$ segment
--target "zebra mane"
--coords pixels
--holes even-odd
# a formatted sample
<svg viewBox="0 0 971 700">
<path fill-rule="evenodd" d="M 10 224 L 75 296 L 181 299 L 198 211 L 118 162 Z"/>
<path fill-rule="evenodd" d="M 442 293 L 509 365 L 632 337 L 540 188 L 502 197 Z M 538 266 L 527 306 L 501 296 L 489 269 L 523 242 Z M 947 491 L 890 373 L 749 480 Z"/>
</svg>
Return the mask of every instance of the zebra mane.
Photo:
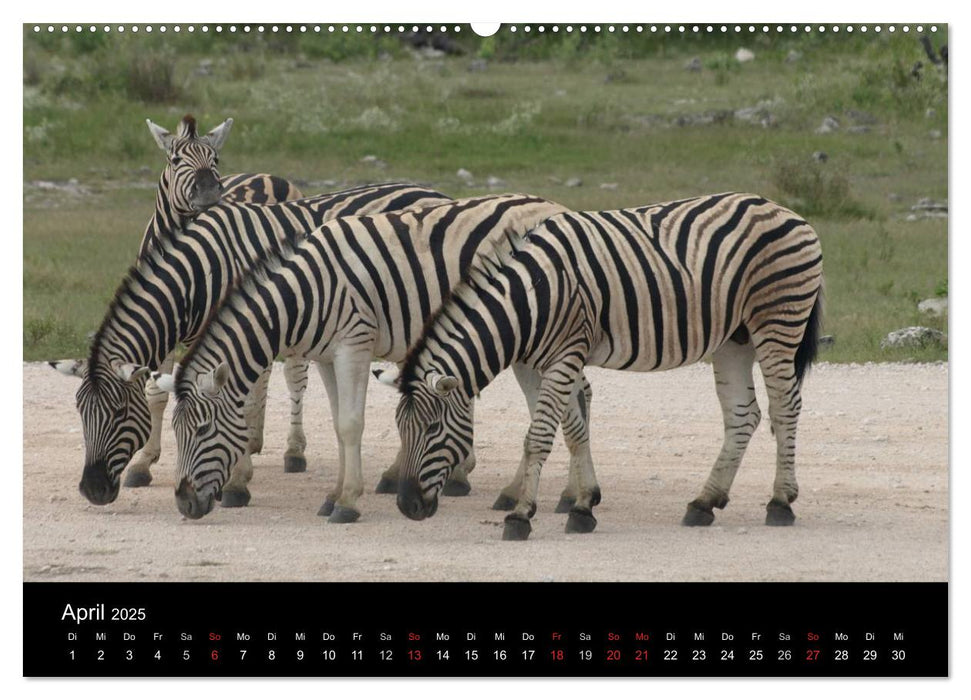
<svg viewBox="0 0 971 700">
<path fill-rule="evenodd" d="M 180 361 L 180 365 L 183 370 L 176 378 L 176 394 L 180 396 L 184 393 L 186 386 L 183 381 L 184 369 L 192 363 L 198 353 L 204 339 L 208 334 L 210 327 L 220 318 L 229 299 L 240 290 L 252 291 L 281 267 L 284 262 L 295 254 L 298 246 L 294 242 L 283 240 L 280 244 L 280 249 L 270 253 L 241 274 L 227 289 L 221 300 L 211 308 L 194 341 Z"/>
<path fill-rule="evenodd" d="M 431 314 L 424 324 L 418 339 L 409 351 L 403 363 L 398 382 L 399 390 L 406 397 L 413 393 L 418 379 L 417 366 L 421 355 L 427 347 L 430 329 L 456 304 L 456 299 L 491 284 L 502 276 L 504 269 L 528 243 L 528 236 L 521 236 L 507 230 L 502 237 L 492 241 L 488 248 L 477 251 L 472 264 L 463 272 L 461 280 L 444 294 L 442 302 L 438 309 Z"/>
<path fill-rule="evenodd" d="M 177 136 L 182 138 L 197 139 L 197 126 L 195 118 L 190 114 L 186 114 L 182 119 L 177 128 Z"/>
</svg>

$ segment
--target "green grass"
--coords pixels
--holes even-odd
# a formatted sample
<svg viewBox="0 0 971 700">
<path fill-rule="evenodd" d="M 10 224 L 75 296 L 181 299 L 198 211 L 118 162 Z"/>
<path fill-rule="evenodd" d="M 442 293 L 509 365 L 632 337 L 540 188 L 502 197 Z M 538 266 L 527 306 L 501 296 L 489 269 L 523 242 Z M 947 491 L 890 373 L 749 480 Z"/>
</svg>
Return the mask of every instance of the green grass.
<svg viewBox="0 0 971 700">
<path fill-rule="evenodd" d="M 816 226 L 823 243 L 828 305 L 824 333 L 836 335 L 836 345 L 821 356 L 832 361 L 945 360 L 947 348 L 889 353 L 878 348 L 885 333 L 906 325 L 947 326 L 918 317 L 915 304 L 947 283 L 947 220 L 903 221 L 910 205 L 922 197 L 947 199 L 947 83 L 929 66 L 918 81 L 908 67 L 924 58 L 915 38 L 753 37 L 754 62 L 739 66 L 730 60 L 737 42 L 639 38 L 492 40 L 465 38 L 466 56 L 417 61 L 396 43 L 317 37 L 182 40 L 127 36 L 96 39 L 37 38 L 30 34 L 25 39 L 24 179 L 78 180 L 93 193 L 77 199 L 27 192 L 24 222 L 24 357 L 31 360 L 82 355 L 110 297 L 132 259 L 155 200 L 151 188 L 163 161 L 144 124 L 145 117 L 170 127 L 189 111 L 208 129 L 230 115 L 237 120 L 219 165 L 224 173 L 262 169 L 306 183 L 333 179 L 341 185 L 402 178 L 431 184 L 456 197 L 484 193 L 487 176 L 503 178 L 502 191 L 533 192 L 577 209 L 616 208 L 723 190 L 755 191 L 792 206 Z M 771 128 L 731 119 L 712 124 L 675 126 L 678 117 L 733 111 L 762 103 L 778 122 Z M 847 133 L 851 110 L 867 112 L 876 122 L 868 133 Z M 814 132 L 826 115 L 835 116 L 845 128 L 827 135 Z M 476 55 L 490 58 L 483 73 L 467 69 Z M 703 71 L 690 73 L 683 66 L 692 55 L 702 59 Z M 473 172 L 476 184 L 469 188 L 455 173 L 461 167 Z M 370 153 L 388 163 L 384 170 L 360 161 Z M 138 47 L 152 49 L 142 63 L 131 60 Z M 785 56 L 795 47 L 804 57 L 788 64 Z M 828 153 L 826 164 L 811 160 L 814 150 Z M 210 61 L 210 76 L 198 73 L 202 60 Z M 581 177 L 582 187 L 568 188 L 562 182 Z"/>
</svg>

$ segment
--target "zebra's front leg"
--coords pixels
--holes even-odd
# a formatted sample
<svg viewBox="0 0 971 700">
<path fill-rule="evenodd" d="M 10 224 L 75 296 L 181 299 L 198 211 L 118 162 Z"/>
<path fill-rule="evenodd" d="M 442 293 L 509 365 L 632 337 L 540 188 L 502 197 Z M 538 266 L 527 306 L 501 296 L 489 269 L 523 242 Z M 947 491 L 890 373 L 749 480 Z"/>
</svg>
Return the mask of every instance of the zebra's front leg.
<svg viewBox="0 0 971 700">
<path fill-rule="evenodd" d="M 302 410 L 302 401 L 308 382 L 309 361 L 301 357 L 288 357 L 284 365 L 284 373 L 290 397 L 290 420 L 287 441 L 287 448 L 284 454 L 284 473 L 298 473 L 306 471 L 307 465 L 305 453 L 307 440 L 303 429 Z"/>
<path fill-rule="evenodd" d="M 243 409 L 244 418 L 249 431 L 249 439 L 247 449 L 249 454 L 259 454 L 262 449 L 265 418 L 266 398 L 272 367 L 270 367 L 261 374 L 245 399 Z"/>
<path fill-rule="evenodd" d="M 253 467 L 250 453 L 247 449 L 237 463 L 230 468 L 230 476 L 223 488 L 220 503 L 222 507 L 229 508 L 243 507 L 247 506 L 251 499 L 251 494 L 248 488 L 248 484 L 253 475 Z"/>
<path fill-rule="evenodd" d="M 340 410 L 338 398 L 339 394 L 336 375 L 333 364 L 329 362 L 317 362 L 318 372 L 324 384 L 330 406 L 333 424 L 338 445 L 338 476 L 335 488 L 328 492 L 323 503 L 318 511 L 317 516 L 329 517 L 333 514 L 336 502 L 343 488 L 345 456 L 342 442 L 337 428 Z"/>
<path fill-rule="evenodd" d="M 338 493 L 328 495 L 328 500 L 336 496 L 329 519 L 330 523 L 352 523 L 360 518 L 357 501 L 363 492 L 363 480 L 361 460 L 361 438 L 364 426 L 364 413 L 371 356 L 368 351 L 352 350 L 338 350 L 332 368 L 333 377 L 327 380 L 335 384 L 336 401 L 331 398 L 332 408 L 336 402 L 335 427 L 340 445 L 342 465 Z"/>
<path fill-rule="evenodd" d="M 714 521 L 713 508 L 723 509 L 729 501 L 729 492 L 747 446 L 760 421 L 761 415 L 756 399 L 752 371 L 755 354 L 754 347 L 750 341 L 743 345 L 731 340 L 713 353 L 712 360 L 716 390 L 723 414 L 724 434 L 723 445 L 713 468 L 698 497 L 689 504 L 682 521 L 684 526 L 708 526 Z"/>
<path fill-rule="evenodd" d="M 153 378 L 149 377 L 145 386 L 145 398 L 148 405 L 151 419 L 151 427 L 149 436 L 143 448 L 135 454 L 127 466 L 123 486 L 134 488 L 148 486 L 153 479 L 149 467 L 159 459 L 161 450 L 161 433 L 165 408 L 167 404 L 169 393 L 158 388 Z M 167 374 L 172 374 L 174 365 L 174 355 L 170 354 L 159 366 L 159 372 Z"/>
<path fill-rule="evenodd" d="M 526 540 L 531 532 L 530 519 L 535 515 L 541 469 L 552 447 L 553 440 L 572 395 L 582 367 L 579 354 L 569 354 L 566 359 L 556 363 L 544 372 L 537 397 L 535 414 L 531 420 L 525 443 L 525 469 L 522 487 L 516 506 L 510 514 L 506 516 L 503 540 Z"/>
</svg>

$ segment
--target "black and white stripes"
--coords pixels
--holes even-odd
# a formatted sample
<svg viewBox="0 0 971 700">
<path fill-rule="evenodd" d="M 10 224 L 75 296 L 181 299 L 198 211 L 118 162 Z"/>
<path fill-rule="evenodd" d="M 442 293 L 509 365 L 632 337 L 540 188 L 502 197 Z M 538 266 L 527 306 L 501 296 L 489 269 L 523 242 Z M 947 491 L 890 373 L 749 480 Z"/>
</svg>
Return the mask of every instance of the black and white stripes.
<svg viewBox="0 0 971 700">
<path fill-rule="evenodd" d="M 479 250 L 505 246 L 553 214 L 565 211 L 561 206 L 527 195 L 503 195 L 468 199 L 407 212 L 334 219 L 321 227 L 295 248 L 255 269 L 228 295 L 182 363 L 176 387 L 178 401 L 173 421 L 179 446 L 177 498 L 181 512 L 196 517 L 206 514 L 229 474 L 229 466 L 244 453 L 240 434 L 242 400 L 275 356 L 292 352 L 318 361 L 329 396 L 340 447 L 341 468 L 337 486 L 327 497 L 320 513 L 329 515 L 332 522 L 352 522 L 360 516 L 356 503 L 363 490 L 360 454 L 366 392 L 372 358 L 402 361 L 432 313 L 469 268 Z M 586 461 L 586 416 L 575 416 L 568 423 L 577 436 L 567 444 Z M 532 407 L 533 388 L 538 385 L 529 368 L 522 368 L 521 383 Z M 197 430 L 207 419 L 213 422 L 211 429 Z M 471 449 L 461 461 L 469 468 Z"/>
<path fill-rule="evenodd" d="M 131 454 L 145 443 L 148 425 L 140 419 L 132 426 L 125 425 L 126 415 L 136 411 L 141 419 L 148 411 L 143 394 L 134 395 L 126 386 L 149 370 L 158 368 L 180 342 L 191 342 L 220 298 L 244 271 L 270 253 L 279 251 L 284 243 L 301 237 L 324 221 L 345 214 L 383 211 L 389 207 L 419 206 L 448 200 L 438 192 L 408 184 L 395 183 L 360 187 L 340 192 L 265 207 L 251 204 L 212 205 L 177 234 L 162 235 L 137 262 L 120 285 L 94 340 L 79 395 L 87 400 L 79 406 L 87 449 L 81 491 L 95 503 L 109 503 L 117 494 L 119 476 Z M 238 502 L 249 500 L 244 481 L 249 477 L 245 467 L 238 470 Z M 95 491 L 103 497 L 91 498 Z"/>
<path fill-rule="evenodd" d="M 755 195 L 729 193 L 625 210 L 561 214 L 542 223 L 511 253 L 487 257 L 473 266 L 468 280 L 457 288 L 414 347 L 403 370 L 398 418 L 404 453 L 399 508 L 411 518 L 427 517 L 437 509 L 437 495 L 450 470 L 469 453 L 472 435 L 468 412 L 472 399 L 503 369 L 516 361 L 542 374 L 535 413 L 526 438 L 528 465 L 519 501 L 507 520 L 504 538 L 522 539 L 528 536 L 541 469 L 584 365 L 641 371 L 667 370 L 711 357 L 725 422 L 725 444 L 700 496 L 689 505 L 684 524 L 709 524 L 715 507 L 723 507 L 746 445 L 759 419 L 750 366 L 758 360 L 766 381 L 770 416 L 777 441 L 777 474 L 766 523 L 789 524 L 793 519 L 790 504 L 798 494 L 794 469 L 795 428 L 801 405 L 800 384 L 815 353 L 821 301 L 822 263 L 819 241 L 813 229 L 794 213 Z M 580 493 L 571 515 L 572 529 L 593 529 L 593 473 L 581 474 Z"/>
</svg>

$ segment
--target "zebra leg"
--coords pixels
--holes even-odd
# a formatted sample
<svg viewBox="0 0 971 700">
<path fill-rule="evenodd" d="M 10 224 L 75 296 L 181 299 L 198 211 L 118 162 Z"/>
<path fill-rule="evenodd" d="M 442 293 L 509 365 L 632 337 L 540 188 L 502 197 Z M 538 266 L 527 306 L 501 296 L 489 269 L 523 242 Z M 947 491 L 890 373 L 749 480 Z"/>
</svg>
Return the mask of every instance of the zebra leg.
<svg viewBox="0 0 971 700">
<path fill-rule="evenodd" d="M 796 378 L 792 360 L 781 361 L 777 357 L 766 360 L 760 360 L 769 400 L 769 415 L 777 445 L 777 464 L 772 497 L 767 505 L 766 526 L 791 526 L 796 518 L 790 504 L 798 497 L 798 486 L 795 473 L 795 443 L 797 422 L 801 411 L 801 388 Z"/>
<path fill-rule="evenodd" d="M 562 427 L 570 455 L 569 481 L 555 509 L 556 513 L 569 513 L 576 502 L 580 487 L 580 471 L 590 469 L 586 479 L 592 479 L 592 495 L 591 506 L 598 505 L 601 499 L 601 493 L 593 472 L 592 457 L 589 450 L 589 409 L 592 398 L 592 390 L 586 377 L 581 373 L 580 386 L 571 398 L 564 416 Z M 531 418 L 535 416 L 536 403 L 542 378 L 539 372 L 525 365 L 513 364 L 513 370 L 526 399 Z M 501 490 L 492 508 L 496 510 L 512 510 L 520 495 L 526 470 L 526 448 L 524 443 L 523 455 L 513 480 Z"/>
<path fill-rule="evenodd" d="M 526 540 L 531 530 L 530 520 L 535 513 L 541 471 L 551 449 L 556 432 L 572 396 L 583 366 L 580 353 L 566 355 L 565 359 L 552 365 L 543 375 L 536 402 L 536 414 L 531 420 L 525 444 L 526 464 L 521 493 L 514 509 L 505 519 L 503 540 Z"/>
<path fill-rule="evenodd" d="M 338 398 L 339 397 L 337 380 L 334 365 L 328 362 L 317 362 L 318 372 L 325 386 L 330 406 L 332 418 L 338 445 L 338 479 L 335 488 L 328 493 L 323 504 L 318 511 L 317 515 L 327 517 L 333 514 L 336 502 L 343 488 L 345 458 L 344 449 L 338 429 L 340 408 Z"/>
<path fill-rule="evenodd" d="M 290 422 L 287 440 L 287 448 L 284 454 L 284 473 L 297 473 L 306 471 L 307 463 L 305 455 L 306 443 L 306 437 L 303 429 L 302 412 L 302 401 L 308 382 L 309 363 L 305 358 L 291 357 L 284 362 L 284 373 L 290 396 Z"/>
<path fill-rule="evenodd" d="M 760 422 L 761 415 L 756 398 L 752 373 L 755 351 L 751 341 L 743 344 L 730 340 L 713 353 L 712 360 L 717 395 L 722 409 L 724 428 L 723 444 L 714 466 L 698 497 L 689 504 L 682 521 L 684 526 L 708 526 L 714 521 L 713 508 L 723 509 L 729 501 L 729 492 L 749 441 Z"/>
<path fill-rule="evenodd" d="M 153 479 L 149 467 L 159 459 L 161 450 L 161 435 L 164 412 L 169 396 L 168 392 L 159 389 L 153 379 L 149 376 L 145 386 L 145 398 L 148 405 L 151 419 L 151 427 L 150 434 L 143 448 L 135 454 L 127 466 L 123 486 L 132 488 L 148 486 Z M 170 354 L 159 366 L 159 371 L 168 374 L 173 373 L 174 361 L 174 354 Z"/>
<path fill-rule="evenodd" d="M 220 503 L 221 507 L 230 508 L 243 507 L 247 506 L 251 499 L 251 495 L 247 485 L 253 475 L 253 467 L 249 450 L 247 449 L 237 463 L 230 468 L 230 476 L 223 488 Z"/>
<path fill-rule="evenodd" d="M 561 424 L 565 442 L 570 452 L 570 474 L 569 485 L 559 501 L 557 512 L 564 502 L 566 493 L 572 488 L 575 497 L 568 510 L 569 514 L 565 528 L 566 533 L 589 533 L 595 529 L 597 522 L 592 513 L 592 508 L 601 502 L 601 493 L 594 470 L 589 439 L 589 398 L 592 398 L 592 391 L 585 377 L 581 375 L 580 380 L 582 384 L 572 395 Z"/>
<path fill-rule="evenodd" d="M 568 484 L 561 494 L 560 499 L 555 509 L 556 513 L 570 513 L 578 499 L 581 489 L 588 488 L 591 492 L 591 507 L 599 504 L 603 496 L 596 480 L 589 444 L 589 415 L 593 396 L 592 389 L 585 375 L 581 374 L 578 388 L 574 393 L 568 406 L 561 427 L 570 456 L 570 464 Z M 581 485 L 582 480 L 587 486 Z"/>
<path fill-rule="evenodd" d="M 399 444 L 399 449 L 391 466 L 383 472 L 374 493 L 381 494 L 397 494 L 400 470 L 400 466 L 403 459 L 403 445 Z"/>
<path fill-rule="evenodd" d="M 243 409 L 244 418 L 249 431 L 249 438 L 247 450 L 250 454 L 258 454 L 262 451 L 267 391 L 272 368 L 268 368 L 258 379 L 245 399 Z"/>
<path fill-rule="evenodd" d="M 344 476 L 340 492 L 328 521 L 332 523 L 353 523 L 361 516 L 356 502 L 363 492 L 363 480 L 361 458 L 361 442 L 364 426 L 364 415 L 368 382 L 372 357 L 368 350 L 338 350 L 333 367 L 336 377 L 338 412 L 336 418 L 336 428 L 341 447 Z"/>
</svg>

